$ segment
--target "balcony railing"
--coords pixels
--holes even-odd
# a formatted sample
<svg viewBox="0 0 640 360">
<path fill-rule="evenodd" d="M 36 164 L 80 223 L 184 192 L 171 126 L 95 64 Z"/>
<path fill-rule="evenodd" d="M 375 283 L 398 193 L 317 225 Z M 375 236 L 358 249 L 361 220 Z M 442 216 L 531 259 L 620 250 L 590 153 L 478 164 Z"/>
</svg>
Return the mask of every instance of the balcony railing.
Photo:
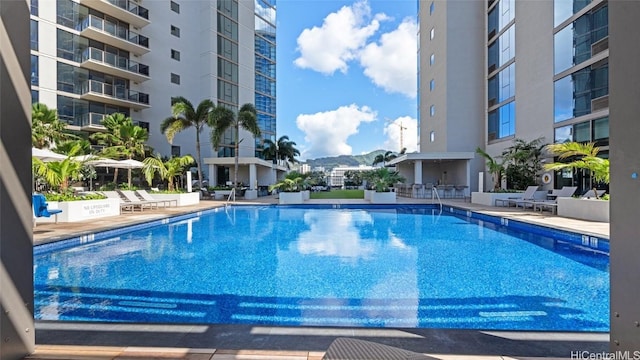
<svg viewBox="0 0 640 360">
<path fill-rule="evenodd" d="M 149 47 L 149 38 L 146 37 L 117 24 L 111 22 L 93 15 L 90 15 L 78 24 L 77 30 L 83 31 L 90 28 L 110 35 L 119 39 L 144 48 L 148 51 Z"/>
<path fill-rule="evenodd" d="M 149 66 L 137 62 L 124 57 L 120 56 L 95 48 L 87 48 L 82 53 L 80 62 L 92 60 L 114 68 L 140 75 L 147 77 L 149 77 Z"/>
<path fill-rule="evenodd" d="M 81 95 L 85 95 L 90 93 L 104 96 L 119 100 L 141 104 L 145 105 L 149 105 L 149 95 L 141 92 L 135 91 L 122 87 L 93 80 L 89 80 L 83 84 L 81 88 Z"/>
<path fill-rule="evenodd" d="M 80 125 L 81 128 L 93 128 L 97 130 L 105 129 L 102 123 L 106 115 L 98 113 L 86 113 L 80 115 L 76 117 L 76 123 Z"/>
<path fill-rule="evenodd" d="M 126 0 L 106 0 L 115 6 L 119 7 L 128 11 L 136 15 L 148 20 L 149 18 L 149 10 L 139 5 L 134 2 Z"/>
</svg>

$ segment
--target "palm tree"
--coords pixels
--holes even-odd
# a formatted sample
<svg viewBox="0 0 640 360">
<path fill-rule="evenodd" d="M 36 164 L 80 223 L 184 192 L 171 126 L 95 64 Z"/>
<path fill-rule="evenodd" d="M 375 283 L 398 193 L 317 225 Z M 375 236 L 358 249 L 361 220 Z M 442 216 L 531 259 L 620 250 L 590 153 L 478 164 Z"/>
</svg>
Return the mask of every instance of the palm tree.
<svg viewBox="0 0 640 360">
<path fill-rule="evenodd" d="M 119 159 L 123 157 L 127 159 L 132 159 L 136 156 L 145 156 L 146 145 L 149 135 L 146 129 L 134 124 L 131 118 L 119 113 L 115 113 L 106 117 L 103 121 L 103 125 L 110 131 L 107 133 L 96 133 L 92 135 L 92 139 L 95 139 L 98 143 L 105 146 L 102 151 L 105 156 L 114 159 Z M 132 176 L 132 169 L 128 168 L 128 184 L 131 188 Z M 116 182 L 118 173 L 117 168 L 114 172 L 114 182 Z"/>
<path fill-rule="evenodd" d="M 522 139 L 514 139 L 512 146 L 508 147 L 503 151 L 502 156 L 506 169 L 506 177 L 510 188 L 519 189 L 526 189 L 526 187 L 537 183 L 537 177 L 543 168 L 542 161 L 543 150 L 546 145 L 541 137 L 528 142 Z"/>
<path fill-rule="evenodd" d="M 37 176 L 41 177 L 51 186 L 63 193 L 67 191 L 70 180 L 81 180 L 81 170 L 82 166 L 81 162 L 73 160 L 71 157 L 80 154 L 81 150 L 81 144 L 77 144 L 69 150 L 67 158 L 61 161 L 43 162 L 39 159 L 33 158 L 33 171 Z"/>
<path fill-rule="evenodd" d="M 375 157 L 372 166 L 374 166 L 380 163 L 382 163 L 384 167 L 386 163 L 396 158 L 398 156 L 392 151 L 387 151 L 383 154 L 380 154 Z"/>
<path fill-rule="evenodd" d="M 49 109 L 46 105 L 39 103 L 34 103 L 32 106 L 32 146 L 40 149 L 51 147 L 61 140 L 72 138 L 71 134 L 64 133 L 66 126 L 63 122 L 60 122 L 57 113 L 56 109 Z"/>
<path fill-rule="evenodd" d="M 546 150 L 555 156 L 560 160 L 571 160 L 568 162 L 556 162 L 543 166 L 546 170 L 579 169 L 584 169 L 590 171 L 593 178 L 596 182 L 600 182 L 608 184 L 610 182 L 609 159 L 605 159 L 597 156 L 599 152 L 599 147 L 596 147 L 594 143 L 586 143 L 568 142 L 564 143 L 550 144 L 546 146 Z"/>
<path fill-rule="evenodd" d="M 476 149 L 476 153 L 482 156 L 487 160 L 486 165 L 488 169 L 491 174 L 494 182 L 494 187 L 493 185 L 494 192 L 499 190 L 500 188 L 501 181 L 504 170 L 504 161 L 500 163 L 479 147 Z"/>
<path fill-rule="evenodd" d="M 177 97 L 172 107 L 172 116 L 165 119 L 161 124 L 160 130 L 166 137 L 170 144 L 171 144 L 175 135 L 182 131 L 192 127 L 195 129 L 196 139 L 197 170 L 199 187 L 202 187 L 202 171 L 201 167 L 202 159 L 201 155 L 200 134 L 207 123 L 210 113 L 214 107 L 213 102 L 208 99 L 202 100 L 194 110 L 193 104 L 183 97 Z"/>
<path fill-rule="evenodd" d="M 239 145 L 240 141 L 239 136 L 240 128 L 248 131 L 255 137 L 260 136 L 261 132 L 257 122 L 257 116 L 255 108 L 252 104 L 247 103 L 241 106 L 237 114 L 229 109 L 219 105 L 213 109 L 208 120 L 208 124 L 212 128 L 211 133 L 211 142 L 215 149 L 219 148 L 224 133 L 229 129 L 233 129 L 234 141 L 233 140 L 235 160 L 233 187 L 237 188 L 237 183 L 239 160 Z"/>
<path fill-rule="evenodd" d="M 262 142 L 265 146 L 263 152 L 265 159 L 279 160 L 288 161 L 292 163 L 298 162 L 295 157 L 300 155 L 300 151 L 295 147 L 297 144 L 289 139 L 288 135 L 282 135 L 275 143 L 267 138 Z"/>
<path fill-rule="evenodd" d="M 147 183 L 151 185 L 156 172 L 164 180 L 168 181 L 168 191 L 175 191 L 174 181 L 175 177 L 185 172 L 187 167 L 193 164 L 194 160 L 192 156 L 188 155 L 180 157 L 174 157 L 165 162 L 161 159 L 160 155 L 157 154 L 151 157 L 148 157 L 143 160 L 144 165 L 143 170 Z"/>
</svg>

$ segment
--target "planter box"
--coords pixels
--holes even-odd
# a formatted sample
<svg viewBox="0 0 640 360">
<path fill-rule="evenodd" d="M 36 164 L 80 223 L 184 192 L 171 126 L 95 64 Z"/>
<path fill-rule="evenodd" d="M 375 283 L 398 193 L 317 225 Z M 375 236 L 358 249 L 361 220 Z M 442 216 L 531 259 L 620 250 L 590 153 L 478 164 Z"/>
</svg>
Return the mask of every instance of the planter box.
<svg viewBox="0 0 640 360">
<path fill-rule="evenodd" d="M 199 204 L 200 200 L 200 192 L 193 192 L 191 193 L 169 194 L 151 193 L 151 195 L 154 199 L 161 200 L 177 200 L 177 206 L 183 206 L 194 205 Z"/>
<path fill-rule="evenodd" d="M 279 195 L 279 204 L 302 204 L 304 201 L 303 193 L 301 192 L 280 192 Z"/>
<path fill-rule="evenodd" d="M 565 198 L 557 198 L 557 214 L 560 216 L 585 220 L 603 222 L 610 222 L 609 209 L 610 201 L 605 200 L 591 199 Z"/>
<path fill-rule="evenodd" d="M 86 200 L 76 201 L 54 202 L 48 202 L 48 209 L 61 209 L 62 213 L 57 214 L 57 222 L 76 222 L 107 217 L 120 215 L 120 203 L 119 199 L 100 199 L 98 200 Z M 36 223 L 54 223 L 56 220 L 56 214 L 48 218 L 44 217 L 40 217 L 36 219 Z"/>
<path fill-rule="evenodd" d="M 217 200 L 224 200 L 228 199 L 229 195 L 230 195 L 232 190 L 214 190 L 214 199 Z"/>
<path fill-rule="evenodd" d="M 397 203 L 396 202 L 396 193 L 392 191 L 390 192 L 377 192 L 373 191 L 371 195 L 370 203 L 383 204 Z"/>
<path fill-rule="evenodd" d="M 375 193 L 375 190 L 366 190 L 365 188 L 364 193 L 364 199 L 368 201 L 372 201 L 371 200 L 372 193 Z"/>
<path fill-rule="evenodd" d="M 301 191 L 303 198 L 303 200 L 310 200 L 310 190 L 303 190 L 305 191 Z"/>
</svg>

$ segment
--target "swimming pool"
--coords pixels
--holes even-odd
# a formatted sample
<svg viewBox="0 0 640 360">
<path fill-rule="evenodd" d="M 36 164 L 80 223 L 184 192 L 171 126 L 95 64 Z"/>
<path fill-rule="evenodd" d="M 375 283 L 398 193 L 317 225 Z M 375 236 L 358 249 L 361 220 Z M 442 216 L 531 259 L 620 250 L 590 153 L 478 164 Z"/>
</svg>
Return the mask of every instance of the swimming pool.
<svg viewBox="0 0 640 360">
<path fill-rule="evenodd" d="M 34 247 L 35 317 L 46 320 L 184 323 L 242 323 L 275 325 L 448 328 L 526 330 L 609 331 L 609 261 L 606 241 L 539 227 L 451 208 L 442 213 L 430 206 L 344 208 L 309 207 L 239 206 L 179 217 L 151 227 L 146 226 Z M 512 230 L 525 227 L 527 232 Z"/>
</svg>

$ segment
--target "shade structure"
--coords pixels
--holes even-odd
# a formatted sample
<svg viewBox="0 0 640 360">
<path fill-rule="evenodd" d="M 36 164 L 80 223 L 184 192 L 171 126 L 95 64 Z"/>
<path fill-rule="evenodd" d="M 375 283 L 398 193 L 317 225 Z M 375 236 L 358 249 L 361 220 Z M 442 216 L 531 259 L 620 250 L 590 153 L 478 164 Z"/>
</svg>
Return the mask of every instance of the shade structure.
<svg viewBox="0 0 640 360">
<path fill-rule="evenodd" d="M 33 149 L 32 147 L 32 157 L 36 158 L 44 162 L 61 161 L 67 159 L 67 155 L 59 154 L 47 149 L 39 149 L 34 147 Z"/>
<path fill-rule="evenodd" d="M 121 169 L 128 169 L 128 184 L 131 188 L 131 170 L 140 168 L 144 167 L 144 163 L 136 160 L 131 159 L 121 160 L 116 160 L 104 158 L 105 159 L 101 159 L 91 160 L 86 163 L 92 165 L 95 167 L 105 167 Z"/>
</svg>

